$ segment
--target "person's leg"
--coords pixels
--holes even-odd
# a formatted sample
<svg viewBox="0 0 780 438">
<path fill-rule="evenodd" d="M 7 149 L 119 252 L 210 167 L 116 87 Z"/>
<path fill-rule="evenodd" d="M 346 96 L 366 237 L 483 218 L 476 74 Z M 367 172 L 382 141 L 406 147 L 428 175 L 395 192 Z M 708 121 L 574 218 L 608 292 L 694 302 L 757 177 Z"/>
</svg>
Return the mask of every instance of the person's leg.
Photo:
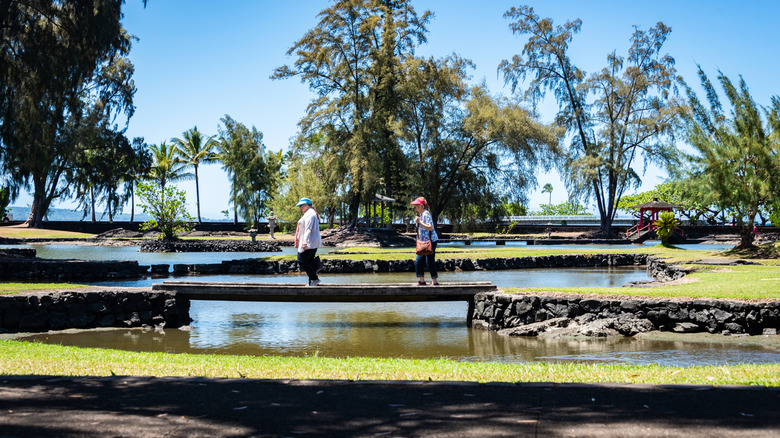
<svg viewBox="0 0 780 438">
<path fill-rule="evenodd" d="M 435 257 L 435 253 L 437 244 L 437 242 L 432 242 L 433 255 L 426 256 L 426 261 L 432 280 L 432 284 L 438 284 L 438 275 Z"/>
<path fill-rule="evenodd" d="M 415 268 L 416 274 L 418 278 L 418 284 L 424 284 L 425 256 L 417 255 L 415 262 Z"/>
<path fill-rule="evenodd" d="M 300 267 L 307 275 L 310 283 L 319 279 L 316 272 L 316 265 L 314 261 L 314 258 L 316 254 L 316 249 L 310 249 L 302 252 L 303 253 L 298 253 L 298 259 Z"/>
</svg>

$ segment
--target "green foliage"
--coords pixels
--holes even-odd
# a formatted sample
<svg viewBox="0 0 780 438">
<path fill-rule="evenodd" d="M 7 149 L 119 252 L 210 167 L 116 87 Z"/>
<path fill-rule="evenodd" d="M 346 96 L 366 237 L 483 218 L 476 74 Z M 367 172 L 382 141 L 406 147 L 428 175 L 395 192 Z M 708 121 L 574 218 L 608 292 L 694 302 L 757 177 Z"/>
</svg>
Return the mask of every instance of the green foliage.
<svg viewBox="0 0 780 438">
<path fill-rule="evenodd" d="M 669 211 L 665 211 L 660 214 L 658 219 L 653 224 L 656 232 L 663 245 L 667 246 L 674 232 L 678 227 L 680 223 L 675 217 L 673 212 Z"/>
<path fill-rule="evenodd" d="M 569 201 L 554 205 L 548 204 L 544 204 L 540 205 L 541 211 L 533 213 L 535 215 L 547 216 L 550 215 L 558 216 L 577 215 L 587 215 L 591 214 L 586 207 L 574 201 Z"/>
<path fill-rule="evenodd" d="M 472 66 L 471 62 L 453 55 L 443 59 L 409 59 L 405 64 L 405 78 L 401 85 L 403 104 L 401 116 L 396 130 L 409 158 L 411 173 L 415 176 L 411 193 L 424 195 L 431 206 L 431 213 L 435 221 L 440 214 L 455 218 L 468 217 L 473 209 L 486 212 L 499 203 L 502 196 L 510 196 L 524 202 L 526 190 L 535 183 L 535 173 L 539 167 L 549 168 L 557 157 L 558 132 L 539 122 L 531 112 L 511 101 L 491 96 L 484 85 L 470 88 L 466 83 L 468 69 Z"/>
<path fill-rule="evenodd" d="M 196 199 L 197 217 L 198 223 L 201 223 L 199 185 L 198 168 L 201 163 L 207 164 L 217 161 L 217 154 L 212 151 L 218 143 L 211 137 L 205 137 L 196 127 L 184 132 L 182 138 L 173 138 L 171 140 L 175 149 L 175 154 L 179 160 L 185 163 L 184 168 L 189 167 L 193 167 L 196 189 Z"/>
<path fill-rule="evenodd" d="M 155 181 L 163 189 L 171 182 L 190 179 L 193 175 L 186 172 L 186 163 L 177 158 L 177 148 L 174 146 L 170 146 L 164 141 L 157 145 L 151 145 L 150 150 L 152 154 L 153 163 L 149 170 L 148 179 Z"/>
<path fill-rule="evenodd" d="M 320 157 L 334 180 L 339 180 L 348 201 L 352 218 L 356 219 L 360 202 L 364 202 L 384 185 L 384 192 L 389 196 L 393 196 L 395 185 L 405 179 L 396 175 L 405 171 L 404 160 L 390 125 L 397 115 L 398 93 L 396 82 L 402 60 L 412 55 L 416 45 L 425 40 L 425 26 L 431 15 L 428 11 L 419 17 L 408 0 L 389 2 L 378 2 L 371 0 L 346 0 L 337 2 L 319 14 L 320 21 L 289 49 L 287 54 L 296 56 L 294 64 L 276 69 L 272 78 L 279 79 L 299 77 L 316 96 L 300 124 L 304 136 L 323 135 L 323 152 Z"/>
<path fill-rule="evenodd" d="M 141 225 L 141 230 L 151 230 L 156 229 L 161 232 L 160 238 L 167 239 L 176 239 L 179 233 L 191 230 L 194 219 L 187 213 L 185 192 L 170 186 L 164 188 L 156 184 L 138 183 L 137 192 L 143 204 L 140 205 L 144 213 L 148 214 L 153 218 Z"/>
<path fill-rule="evenodd" d="M 522 85 L 528 85 L 524 96 L 537 103 L 548 90 L 553 92 L 560 108 L 555 123 L 568 132 L 571 140 L 564 165 L 560 167 L 570 193 L 576 198 L 594 198 L 601 218 L 601 232 L 611 235 L 611 223 L 621 196 L 629 188 L 637 186 L 642 182 L 635 168 L 640 157 L 646 162 L 671 165 L 675 160 L 675 147 L 667 140 L 671 134 L 675 103 L 673 82 L 675 73 L 674 60 L 660 51 L 671 29 L 660 23 L 646 31 L 635 29 L 626 58 L 614 52 L 607 55 L 607 66 L 588 77 L 570 60 L 568 52 L 575 34 L 579 32 L 582 23 L 579 19 L 555 26 L 550 18 L 541 19 L 530 6 L 509 9 L 503 16 L 512 20 L 510 27 L 515 34 L 530 36 L 520 54 L 502 62 L 499 68 L 513 91 Z"/>
<path fill-rule="evenodd" d="M 0 187 L 0 222 L 6 217 L 9 212 L 8 208 L 7 208 L 11 201 L 10 196 L 10 190 L 6 187 Z"/>
<path fill-rule="evenodd" d="M 132 194 L 132 185 L 124 184 L 136 167 L 146 161 L 144 165 L 148 166 L 149 155 L 148 151 L 142 150 L 131 144 L 122 132 L 112 129 L 104 128 L 102 129 L 93 129 L 84 135 L 76 156 L 73 160 L 73 167 L 66 172 L 66 179 L 75 189 L 75 197 L 83 211 L 84 217 L 90 212 L 94 223 L 96 219 L 96 201 L 105 204 L 110 223 L 114 215 L 123 207 Z"/>
<path fill-rule="evenodd" d="M 73 166 L 85 129 L 105 128 L 113 124 L 122 112 L 129 118 L 134 110 L 132 103 L 135 88 L 132 81 L 133 67 L 127 58 L 132 40 L 120 23 L 122 2 L 113 0 L 69 1 L 30 0 L 2 2 L 3 12 L 0 16 L 0 110 L 0 136 L 4 155 L 3 164 L 10 181 L 12 194 L 31 186 L 33 193 L 30 226 L 39 227 L 53 199 L 69 195 L 70 186 L 63 181 L 63 174 Z"/>
<path fill-rule="evenodd" d="M 234 219 L 236 223 L 239 212 L 245 220 L 248 226 L 256 226 L 267 211 L 270 201 L 278 194 L 281 175 L 282 159 L 281 151 L 276 153 L 266 150 L 263 141 L 263 134 L 254 126 L 250 129 L 225 114 L 222 120 L 223 126 L 219 128 L 220 138 L 216 146 L 218 152 L 216 156 L 221 162 L 231 179 L 231 196 L 230 200 L 234 206 Z"/>
<path fill-rule="evenodd" d="M 640 210 L 629 207 L 650 202 L 657 198 L 660 201 L 670 203 L 680 207 L 679 211 L 681 215 L 688 218 L 690 222 L 695 224 L 703 218 L 708 222 L 715 222 L 717 215 L 723 212 L 717 205 L 713 205 L 708 201 L 698 195 L 693 183 L 688 178 L 661 184 L 649 191 L 631 195 L 623 195 L 618 205 L 618 209 L 633 214 L 638 218 Z"/>
<path fill-rule="evenodd" d="M 751 247 L 754 238 L 753 224 L 760 207 L 775 202 L 780 191 L 780 96 L 773 97 L 771 109 L 762 112 L 750 94 L 747 85 L 742 78 L 737 85 L 720 72 L 717 78 L 731 106 L 731 113 L 727 115 L 714 86 L 700 67 L 699 77 L 705 92 L 709 108 L 705 107 L 694 91 L 684 84 L 688 98 L 688 107 L 681 111 L 683 136 L 696 152 L 687 156 L 690 164 L 689 172 L 691 185 L 704 202 L 718 205 L 731 213 L 734 218 L 741 237 L 739 248 Z"/>
<path fill-rule="evenodd" d="M 776 203 L 772 204 L 772 208 L 769 216 L 769 220 L 771 221 L 772 226 L 776 227 L 780 226 L 780 202 L 774 202 Z"/>
</svg>

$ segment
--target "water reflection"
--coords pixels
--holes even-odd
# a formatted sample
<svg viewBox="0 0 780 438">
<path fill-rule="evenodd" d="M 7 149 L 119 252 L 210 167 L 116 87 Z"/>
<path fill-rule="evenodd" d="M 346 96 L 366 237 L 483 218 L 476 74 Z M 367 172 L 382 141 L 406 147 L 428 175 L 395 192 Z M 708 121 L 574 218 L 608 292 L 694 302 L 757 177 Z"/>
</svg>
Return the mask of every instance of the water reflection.
<svg viewBox="0 0 780 438">
<path fill-rule="evenodd" d="M 523 287 L 620 287 L 629 282 L 650 279 L 644 266 L 626 266 L 624 267 L 609 267 L 533 269 L 494 271 L 442 272 L 439 277 L 442 282 L 489 281 L 500 288 Z M 150 277 L 137 280 L 118 280 L 89 283 L 95 285 L 118 287 L 149 286 L 170 279 L 187 279 L 195 281 L 224 282 L 302 283 L 306 283 L 306 276 L 299 274 L 278 275 L 225 275 L 157 278 Z M 394 273 L 344 274 L 319 274 L 324 284 L 333 283 L 394 283 L 415 282 L 414 273 Z"/>
<path fill-rule="evenodd" d="M 195 321 L 190 331 L 168 329 L 161 333 L 150 330 L 97 330 L 39 334 L 24 339 L 65 345 L 176 353 L 251 355 L 405 358 L 445 358 L 462 361 L 517 363 L 539 361 L 644 364 L 655 363 L 674 366 L 714 365 L 745 363 L 780 363 L 780 351 L 777 347 L 720 342 L 689 342 L 627 338 L 560 340 L 501 336 L 497 333 L 467 328 L 465 324 L 466 304 L 458 302 L 428 303 L 247 303 L 211 301 L 194 301 L 190 312 Z"/>
</svg>

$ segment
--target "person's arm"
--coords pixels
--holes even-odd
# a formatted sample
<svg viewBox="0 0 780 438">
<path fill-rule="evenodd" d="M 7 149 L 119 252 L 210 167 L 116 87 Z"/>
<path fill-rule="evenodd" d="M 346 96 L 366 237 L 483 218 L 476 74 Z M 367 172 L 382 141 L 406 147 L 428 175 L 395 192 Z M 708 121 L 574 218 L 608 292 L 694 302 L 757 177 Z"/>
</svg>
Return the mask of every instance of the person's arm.
<svg viewBox="0 0 780 438">
<path fill-rule="evenodd" d="M 424 212 L 423 215 L 418 217 L 417 218 L 416 220 L 419 225 L 429 232 L 433 230 L 432 217 L 429 225 L 423 218 L 427 219 L 431 215 L 429 214 L 426 216 Z"/>
<path fill-rule="evenodd" d="M 307 214 L 304 215 L 303 222 L 303 227 L 302 233 L 303 237 L 301 239 L 302 248 L 305 250 L 309 249 L 309 246 L 311 242 L 311 238 L 313 223 L 314 221 L 311 214 L 307 210 Z"/>
</svg>

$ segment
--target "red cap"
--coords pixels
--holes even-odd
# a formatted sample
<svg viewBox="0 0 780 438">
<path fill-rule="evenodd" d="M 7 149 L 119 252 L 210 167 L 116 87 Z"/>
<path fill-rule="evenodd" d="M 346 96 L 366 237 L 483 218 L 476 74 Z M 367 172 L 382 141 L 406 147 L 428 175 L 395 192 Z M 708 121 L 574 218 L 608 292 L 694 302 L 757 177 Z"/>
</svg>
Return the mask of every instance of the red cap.
<svg viewBox="0 0 780 438">
<path fill-rule="evenodd" d="M 412 200 L 411 205 L 422 205 L 426 207 L 428 206 L 428 205 L 424 197 L 417 197 L 413 202 Z"/>
</svg>

